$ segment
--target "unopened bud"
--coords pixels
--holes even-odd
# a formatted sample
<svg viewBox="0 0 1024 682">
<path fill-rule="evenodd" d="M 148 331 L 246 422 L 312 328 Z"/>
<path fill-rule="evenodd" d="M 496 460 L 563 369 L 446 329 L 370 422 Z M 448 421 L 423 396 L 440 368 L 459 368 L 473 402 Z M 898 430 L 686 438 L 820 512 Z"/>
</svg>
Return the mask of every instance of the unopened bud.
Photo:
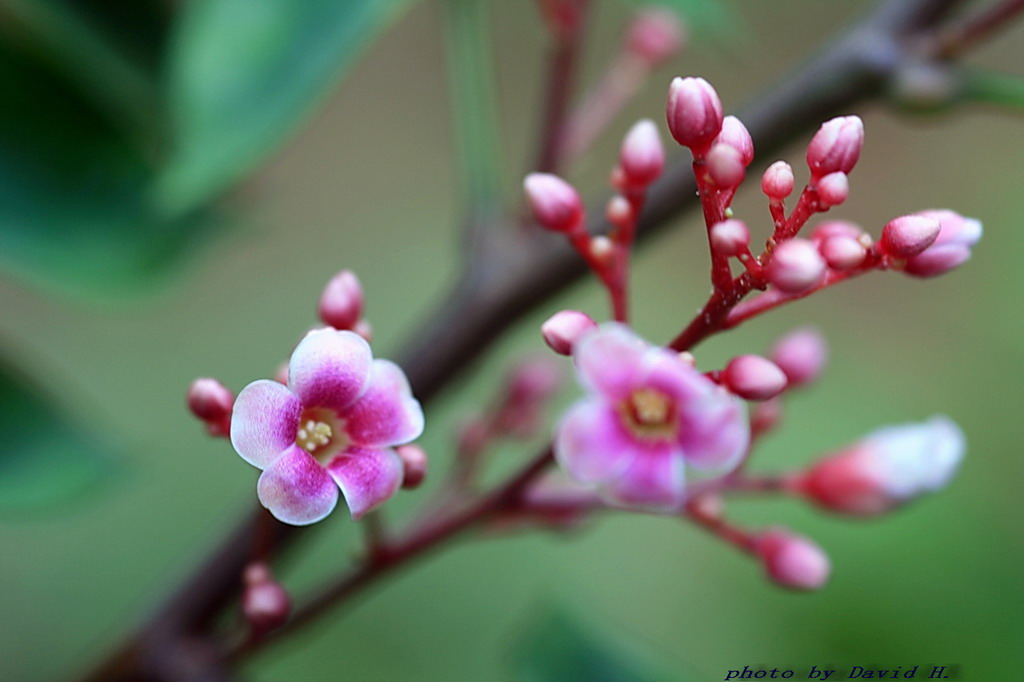
<svg viewBox="0 0 1024 682">
<path fill-rule="evenodd" d="M 869 235 L 858 225 L 852 222 L 843 220 L 828 220 L 817 225 L 811 233 L 811 240 L 819 244 L 831 237 L 840 236 L 849 237 L 858 241 L 865 246 L 870 246 L 872 241 Z"/>
<path fill-rule="evenodd" d="M 361 318 L 363 310 L 363 292 L 359 281 L 355 274 L 348 270 L 343 270 L 332 278 L 326 286 L 319 300 L 318 312 L 321 320 L 326 324 L 336 329 L 351 330 Z"/>
<path fill-rule="evenodd" d="M 679 17 L 671 10 L 660 8 L 646 8 L 636 14 L 628 30 L 626 41 L 626 49 L 643 61 L 651 68 L 656 67 L 676 54 L 683 48 L 686 38 L 685 27 Z"/>
<path fill-rule="evenodd" d="M 715 254 L 729 257 L 736 256 L 748 248 L 750 241 L 750 231 L 744 222 L 737 219 L 728 219 L 713 226 L 709 233 L 710 245 Z"/>
<path fill-rule="evenodd" d="M 608 237 L 603 235 L 599 235 L 592 238 L 589 246 L 591 255 L 594 259 L 603 264 L 608 264 L 610 261 L 614 252 L 614 245 Z"/>
<path fill-rule="evenodd" d="M 818 545 L 806 538 L 782 529 L 773 529 L 758 536 L 756 550 L 770 579 L 783 587 L 800 590 L 819 590 L 827 582 L 831 568 L 829 558 Z"/>
<path fill-rule="evenodd" d="M 803 293 L 817 286 L 825 276 L 827 270 L 826 263 L 813 243 L 804 239 L 791 239 L 780 243 L 775 249 L 767 270 L 768 279 L 775 288 L 787 294 Z"/>
<path fill-rule="evenodd" d="M 779 339 L 773 347 L 769 357 L 786 374 L 789 386 L 805 385 L 816 380 L 821 373 L 827 361 L 828 351 L 825 340 L 816 329 L 805 327 L 793 331 Z"/>
<path fill-rule="evenodd" d="M 721 131 L 715 141 L 716 144 L 726 144 L 736 149 L 740 154 L 744 166 L 749 166 L 754 158 L 754 145 L 749 132 L 741 121 L 736 116 L 728 115 L 723 118 Z"/>
<path fill-rule="evenodd" d="M 973 246 L 979 241 L 982 235 L 982 226 L 980 222 L 948 210 L 930 210 L 921 212 L 916 215 L 938 220 L 940 224 L 940 232 L 935 241 L 923 252 L 908 259 L 903 268 L 905 273 L 918 277 L 930 277 L 940 275 L 956 268 L 970 258 Z"/>
<path fill-rule="evenodd" d="M 597 323 L 590 317 L 583 312 L 572 310 L 563 310 L 553 315 L 541 325 L 541 331 L 545 342 L 557 353 L 563 355 L 571 355 L 573 347 L 584 335 L 597 328 Z"/>
<path fill-rule="evenodd" d="M 956 472 L 965 450 L 964 435 L 954 422 L 945 417 L 937 416 L 926 422 L 887 427 L 873 432 L 851 447 L 822 459 L 806 472 L 798 485 L 804 494 L 820 506 L 829 510 L 854 515 L 874 515 L 890 510 L 924 493 L 935 491 L 945 486 Z"/>
<path fill-rule="evenodd" d="M 839 205 L 845 202 L 849 194 L 849 184 L 848 177 L 845 173 L 839 172 L 835 172 L 825 176 L 818 181 L 816 187 L 819 202 L 823 208 L 828 208 Z"/>
<path fill-rule="evenodd" d="M 282 625 L 287 619 L 290 609 L 290 599 L 285 589 L 273 579 L 269 569 L 265 564 L 257 562 L 249 565 L 246 569 L 243 577 L 245 585 L 241 601 L 243 615 L 255 632 L 265 633 Z"/>
<path fill-rule="evenodd" d="M 632 208 L 628 200 L 620 195 L 616 195 L 610 199 L 606 207 L 606 217 L 612 224 L 620 227 L 628 224 L 633 220 Z"/>
<path fill-rule="evenodd" d="M 721 132 L 723 118 L 721 101 L 713 87 L 704 78 L 694 77 L 683 78 L 675 77 L 670 86 L 666 111 L 668 126 L 673 137 L 679 144 L 690 148 L 695 156 L 704 156 L 714 138 Z"/>
<path fill-rule="evenodd" d="M 634 124 L 625 137 L 620 152 L 620 164 L 627 186 L 642 188 L 654 181 L 662 172 L 665 161 L 665 155 L 657 128 L 654 122 L 648 119 L 644 119 Z"/>
<path fill-rule="evenodd" d="M 414 489 L 420 486 L 425 478 L 427 470 L 427 455 L 423 448 L 414 444 L 397 446 L 395 450 L 402 462 L 403 470 L 402 489 Z"/>
<path fill-rule="evenodd" d="M 940 231 L 940 224 L 937 219 L 919 215 L 908 215 L 893 219 L 885 225 L 878 246 L 883 253 L 896 258 L 908 258 L 920 254 L 932 244 L 938 236 Z"/>
<path fill-rule="evenodd" d="M 510 403 L 519 404 L 533 404 L 549 399 L 561 386 L 563 378 L 560 368 L 561 363 L 548 356 L 539 356 L 526 359 L 516 365 L 509 373 L 507 380 L 507 391 Z"/>
<path fill-rule="evenodd" d="M 836 270 L 845 271 L 857 268 L 864 260 L 867 254 L 867 250 L 861 242 L 853 237 L 842 235 L 837 235 L 826 238 L 818 244 L 819 250 L 829 267 Z"/>
<path fill-rule="evenodd" d="M 187 403 L 191 412 L 206 424 L 209 431 L 212 435 L 227 435 L 230 430 L 230 421 L 234 399 L 233 393 L 219 381 L 212 378 L 200 378 L 193 381 L 189 388 L 187 395 Z"/>
<path fill-rule="evenodd" d="M 856 116 L 844 116 L 831 119 L 823 124 L 808 145 L 806 158 L 813 178 L 820 178 L 835 172 L 849 173 L 858 162 L 864 139 L 864 130 L 862 120 Z"/>
<path fill-rule="evenodd" d="M 728 144 L 716 143 L 711 148 L 706 157 L 706 166 L 708 174 L 719 188 L 730 189 L 738 187 L 745 178 L 745 165 L 740 151 Z"/>
<path fill-rule="evenodd" d="M 760 401 L 766 400 L 778 394 L 786 387 L 787 381 L 785 373 L 776 365 L 768 359 L 755 355 L 742 355 L 732 359 L 723 371 L 721 377 L 724 384 L 731 392 L 747 400 Z"/>
<path fill-rule="evenodd" d="M 360 319 L 351 330 L 368 342 L 371 342 L 373 337 L 373 329 L 370 323 L 364 319 Z"/>
<path fill-rule="evenodd" d="M 583 204 L 576 190 L 567 182 L 556 175 L 544 173 L 531 173 L 524 179 L 524 189 L 529 205 L 538 224 L 546 230 L 567 233 L 574 232 L 582 227 L 583 215 Z"/>
<path fill-rule="evenodd" d="M 786 161 L 776 161 L 768 167 L 762 176 L 761 184 L 762 192 L 771 199 L 778 200 L 784 199 L 792 193 L 795 183 L 793 168 Z"/>
</svg>

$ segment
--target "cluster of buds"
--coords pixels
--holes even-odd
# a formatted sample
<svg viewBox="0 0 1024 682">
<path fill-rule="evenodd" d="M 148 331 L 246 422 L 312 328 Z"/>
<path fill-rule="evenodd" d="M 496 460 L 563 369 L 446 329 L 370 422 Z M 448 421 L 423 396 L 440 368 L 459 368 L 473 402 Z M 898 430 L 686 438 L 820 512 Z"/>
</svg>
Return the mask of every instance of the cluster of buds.
<svg viewBox="0 0 1024 682">
<path fill-rule="evenodd" d="M 827 556 L 813 541 L 785 529 L 747 530 L 725 520 L 725 495 L 748 492 L 792 494 L 830 511 L 855 515 L 880 514 L 945 485 L 955 472 L 964 451 L 964 438 L 954 423 L 941 416 L 924 423 L 882 429 L 800 471 L 757 477 L 744 472 L 760 436 L 779 425 L 787 393 L 816 381 L 829 354 L 822 338 L 812 329 L 799 329 L 780 340 L 766 355 L 744 354 L 733 358 L 720 370 L 700 371 L 690 349 L 701 340 L 787 302 L 872 270 L 897 270 L 918 278 L 941 274 L 963 264 L 981 235 L 980 223 L 948 210 L 919 212 L 890 220 L 876 240 L 854 223 L 834 219 L 817 225 L 806 238 L 797 236 L 812 216 L 845 203 L 849 194 L 849 176 L 861 156 L 865 130 L 858 116 L 842 116 L 824 123 L 807 146 L 808 180 L 791 211 L 785 206 L 796 185 L 793 167 L 781 160 L 770 165 L 761 177 L 761 190 L 767 197 L 772 229 L 761 254 L 753 254 L 748 223 L 734 216 L 731 203 L 754 158 L 753 139 L 741 121 L 725 114 L 717 92 L 702 78 L 674 78 L 668 91 L 667 122 L 672 138 L 690 150 L 707 229 L 711 261 L 712 294 L 701 311 L 667 347 L 652 346 L 628 326 L 626 263 L 647 188 L 661 173 L 666 160 L 654 122 L 637 123 L 625 138 L 611 181 L 617 192 L 606 213 L 614 229 L 606 237 L 589 235 L 579 194 L 562 178 L 541 173 L 526 177 L 526 198 L 540 227 L 566 235 L 607 289 L 615 322 L 599 323 L 581 311 L 563 309 L 540 327 L 549 348 L 573 359 L 587 396 L 571 407 L 556 428 L 553 453 L 565 472 L 587 492 L 560 492 L 550 484 L 525 499 L 535 505 L 535 519 L 578 519 L 602 506 L 678 515 L 696 523 L 757 558 L 771 580 L 790 589 L 817 589 L 826 582 L 831 567 Z M 690 468 L 712 474 L 689 483 Z"/>
</svg>

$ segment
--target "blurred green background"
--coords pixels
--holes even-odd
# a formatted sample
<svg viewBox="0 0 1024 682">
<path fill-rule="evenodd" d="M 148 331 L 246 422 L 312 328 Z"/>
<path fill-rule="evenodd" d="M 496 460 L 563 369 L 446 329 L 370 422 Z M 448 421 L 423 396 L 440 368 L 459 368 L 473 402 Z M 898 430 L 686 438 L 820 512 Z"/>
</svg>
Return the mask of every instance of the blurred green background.
<svg viewBox="0 0 1024 682">
<path fill-rule="evenodd" d="M 610 641 L 669 680 L 718 680 L 742 665 L 796 669 L 818 667 L 956 665 L 964 681 L 1010 679 L 1024 662 L 1021 567 L 1024 550 L 1019 503 L 1024 422 L 1020 417 L 1024 229 L 1024 125 L 1019 112 L 967 105 L 947 116 L 908 116 L 876 103 L 861 109 L 868 137 L 847 204 L 832 212 L 878 233 L 889 217 L 924 208 L 949 207 L 984 221 L 986 234 L 967 267 L 930 282 L 882 273 L 822 294 L 708 343 L 697 353 L 701 367 L 714 368 L 737 352 L 758 352 L 791 327 L 813 321 L 830 339 L 833 360 L 821 384 L 793 399 L 782 429 L 766 440 L 753 465 L 764 472 L 796 465 L 882 425 L 947 413 L 963 426 L 971 449 L 951 489 L 880 520 L 855 522 L 824 516 L 792 501 L 736 501 L 731 514 L 750 525 L 785 524 L 816 539 L 833 558 L 833 580 L 820 594 L 788 594 L 766 583 L 754 563 L 678 520 L 612 515 L 566 537 L 538 534 L 460 544 L 397 576 L 319 626 L 253 660 L 244 671 L 253 680 L 512 680 L 597 679 L 589 674 L 555 676 L 544 661 L 563 650 L 561 620 L 574 622 L 592 647 Z M 52 183 L 41 195 L 16 186 L 68 164 L 108 163 L 124 172 L 126 197 L 152 149 L 98 154 L 105 123 L 76 134 L 93 109 L 59 99 L 38 123 L 41 163 L 27 161 L 37 140 L 23 130 L 1 160 L 0 205 L 16 206 L 0 240 L 7 268 L 0 277 L 0 353 L 38 388 L 103 458 L 104 484 L 57 506 L 7 509 L 0 517 L 0 680 L 62 680 L 112 646 L 255 500 L 255 473 L 222 441 L 209 440 L 184 408 L 184 391 L 194 376 L 215 375 L 236 390 L 271 373 L 314 318 L 322 284 L 342 267 L 362 278 L 378 355 L 389 356 L 443 296 L 456 271 L 461 210 L 450 120 L 442 4 L 420 1 L 390 24 L 293 137 L 211 211 L 187 187 L 193 168 L 162 182 L 166 200 L 141 225 L 130 198 L 113 203 L 131 215 L 102 239 L 82 234 L 86 223 L 115 224 L 104 210 L 79 208 L 89 185 Z M 631 120 L 647 115 L 660 122 L 671 75 L 703 74 L 732 111 L 816 48 L 868 3 L 738 1 L 724 20 L 700 23 L 693 46 L 663 69 L 571 175 L 583 187 L 598 187 Z M 546 43 L 533 3 L 494 3 L 492 14 L 504 187 L 512 197 L 533 153 Z M 706 248 L 693 215 L 639 252 L 634 280 L 635 327 L 650 340 L 670 339 L 707 293 Z M 511 360 L 542 348 L 536 325 L 566 305 L 605 315 L 601 291 L 588 280 L 546 305 L 429 411 L 426 438 L 435 477 L 446 465 L 454 428 L 469 410 L 488 398 Z M 328 518 L 312 546 L 282 567 L 288 586 L 308 585 L 356 552 L 358 531 L 342 511 Z M 596 1 L 581 78 L 594 83 L 617 44 L 631 5 Z M 1024 26 L 1014 26 L 971 57 L 973 64 L 1012 69 L 1024 62 Z M 24 52 L 5 48 L 0 56 L 5 118 L 40 95 L 14 66 Z M 769 222 L 753 183 L 735 205 L 760 238 Z M 159 73 L 166 68 L 140 33 L 127 31 L 143 64 Z M 511 446 L 498 451 L 498 468 L 509 467 L 533 450 Z M 396 517 L 425 496 L 421 491 L 399 495 L 388 511 Z M 30 443 L 62 471 L 78 465 L 39 445 Z M 808 133 L 786 156 L 799 171 Z M 26 238 L 36 219 L 45 224 L 46 241 Z M 188 256 L 150 267 L 169 250 Z M 559 402 L 568 405 L 577 390 L 569 385 Z M 775 159 L 758 157 L 751 176 Z"/>
</svg>

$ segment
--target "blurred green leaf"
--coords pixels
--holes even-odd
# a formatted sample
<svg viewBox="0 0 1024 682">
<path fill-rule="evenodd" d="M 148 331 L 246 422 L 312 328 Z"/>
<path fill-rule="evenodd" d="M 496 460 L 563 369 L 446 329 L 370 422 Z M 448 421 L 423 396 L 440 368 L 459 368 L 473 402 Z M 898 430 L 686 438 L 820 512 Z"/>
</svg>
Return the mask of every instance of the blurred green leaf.
<svg viewBox="0 0 1024 682">
<path fill-rule="evenodd" d="M 670 670 L 620 633 L 600 630 L 561 610 L 551 610 L 533 625 L 517 650 L 515 679 L 521 682 L 669 682 L 684 682 L 691 678 Z"/>
<path fill-rule="evenodd" d="M 159 185 L 159 197 L 172 212 L 186 210 L 205 202 L 250 171 L 300 123 L 378 30 L 399 13 L 411 0 L 260 0 L 208 0 L 187 4 L 176 29 L 170 67 L 170 89 L 177 140 L 176 152 Z"/>
<path fill-rule="evenodd" d="M 36 510 L 69 500 L 91 489 L 112 471 L 113 459 L 106 448 L 87 436 L 50 408 L 46 401 L 8 367 L 0 364 L 0 473 L 0 515 Z"/>
<path fill-rule="evenodd" d="M 158 217 L 147 198 L 154 174 L 140 143 L 114 124 L 76 88 L 34 56 L 0 40 L 0 83 L 12 96 L 0 98 L 0 264 L 37 284 L 57 284 L 76 293 L 123 293 L 164 270 L 190 245 L 203 223 L 195 218 L 168 221 Z"/>
</svg>

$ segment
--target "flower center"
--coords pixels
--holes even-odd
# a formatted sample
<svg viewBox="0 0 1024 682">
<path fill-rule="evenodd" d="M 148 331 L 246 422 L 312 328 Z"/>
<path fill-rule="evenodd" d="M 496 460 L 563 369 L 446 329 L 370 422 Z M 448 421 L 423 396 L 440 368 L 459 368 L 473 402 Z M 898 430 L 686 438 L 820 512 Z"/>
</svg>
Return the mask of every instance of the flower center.
<svg viewBox="0 0 1024 682">
<path fill-rule="evenodd" d="M 296 442 L 300 447 L 311 453 L 321 447 L 329 444 L 333 433 L 330 425 L 324 422 L 310 419 L 297 431 Z"/>
<path fill-rule="evenodd" d="M 295 444 L 312 455 L 319 462 L 324 465 L 328 464 L 335 456 L 350 444 L 350 440 L 344 428 L 344 420 L 340 419 L 332 410 L 321 408 L 307 408 L 301 415 L 295 437 Z"/>
<path fill-rule="evenodd" d="M 668 437 L 674 435 L 676 418 L 673 402 L 671 398 L 663 393 L 654 389 L 643 388 L 635 391 L 622 403 L 621 408 L 627 427 L 636 435 L 642 437 Z"/>
</svg>

